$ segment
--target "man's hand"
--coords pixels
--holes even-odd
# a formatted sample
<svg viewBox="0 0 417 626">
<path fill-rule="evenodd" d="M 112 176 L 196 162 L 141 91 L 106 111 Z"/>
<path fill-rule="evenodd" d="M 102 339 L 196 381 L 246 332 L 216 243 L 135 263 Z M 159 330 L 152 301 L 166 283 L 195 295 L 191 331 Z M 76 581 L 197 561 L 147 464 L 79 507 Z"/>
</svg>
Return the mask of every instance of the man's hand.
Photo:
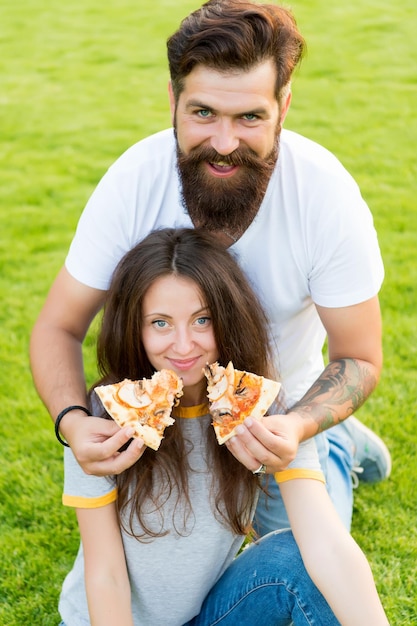
<svg viewBox="0 0 417 626">
<path fill-rule="evenodd" d="M 107 420 L 93 416 L 91 417 L 73 413 L 66 418 L 65 433 L 66 438 L 78 462 L 86 474 L 92 474 L 98 476 L 119 474 L 134 464 L 142 455 L 146 447 L 142 439 L 133 439 L 125 450 L 118 452 L 132 438 L 133 430 L 130 426 L 122 429 L 112 420 Z"/>
<path fill-rule="evenodd" d="M 237 429 L 236 435 L 225 443 L 231 453 L 244 465 L 251 471 L 255 471 L 262 464 L 266 466 L 267 473 L 274 473 L 278 471 L 285 470 L 295 457 L 303 434 L 302 422 L 295 413 L 286 415 L 273 415 L 264 417 L 260 422 L 249 417 Z"/>
<path fill-rule="evenodd" d="M 377 384 L 382 365 L 381 330 L 381 318 L 378 297 L 376 296 L 369 300 L 354 306 L 335 309 L 316 306 L 328 336 L 330 362 L 315 382 L 300 400 L 291 407 L 291 411 L 286 415 L 267 416 L 260 422 L 249 418 L 237 428 L 237 434 L 225 444 L 234 456 L 251 471 L 258 469 L 261 464 L 266 466 L 267 474 L 286 469 L 296 455 L 299 443 L 341 422 L 355 412 L 372 392 Z"/>
</svg>

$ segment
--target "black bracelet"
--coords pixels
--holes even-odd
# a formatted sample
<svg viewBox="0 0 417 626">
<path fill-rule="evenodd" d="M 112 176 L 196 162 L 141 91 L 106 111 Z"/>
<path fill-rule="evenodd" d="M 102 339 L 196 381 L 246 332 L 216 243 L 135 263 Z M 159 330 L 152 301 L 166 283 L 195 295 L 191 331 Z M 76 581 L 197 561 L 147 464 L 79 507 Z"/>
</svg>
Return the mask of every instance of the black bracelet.
<svg viewBox="0 0 417 626">
<path fill-rule="evenodd" d="M 56 437 L 60 443 L 64 446 L 69 447 L 69 444 L 63 440 L 59 432 L 60 424 L 64 416 L 68 413 L 73 410 L 80 410 L 85 412 L 88 416 L 92 415 L 90 411 L 86 407 L 78 405 L 72 405 L 63 409 L 58 415 L 55 422 L 55 433 Z"/>
</svg>

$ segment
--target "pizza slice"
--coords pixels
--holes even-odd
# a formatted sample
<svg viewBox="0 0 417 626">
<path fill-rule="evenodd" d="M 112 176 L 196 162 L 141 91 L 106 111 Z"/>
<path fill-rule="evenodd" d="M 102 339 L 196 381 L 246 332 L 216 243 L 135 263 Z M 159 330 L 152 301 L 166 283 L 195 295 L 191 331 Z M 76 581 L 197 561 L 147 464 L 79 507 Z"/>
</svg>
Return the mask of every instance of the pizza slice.
<svg viewBox="0 0 417 626">
<path fill-rule="evenodd" d="M 204 370 L 208 383 L 207 391 L 210 404 L 210 413 L 213 419 L 213 425 L 219 444 L 223 444 L 234 435 L 236 427 L 244 421 L 249 415 L 255 419 L 261 419 L 265 414 L 277 395 L 281 387 L 280 383 L 255 374 L 234 369 L 231 361 L 226 368 L 217 363 L 207 364 Z"/>
<path fill-rule="evenodd" d="M 134 381 L 126 379 L 118 383 L 98 386 L 94 390 L 99 397 L 105 409 L 118 425 L 122 427 L 129 425 L 135 429 L 133 437 L 143 439 L 146 445 L 154 450 L 158 449 L 163 438 L 164 432 L 166 427 L 173 424 L 175 420 L 171 416 L 172 409 L 182 395 L 183 382 L 172 370 L 164 369 L 154 373 L 151 378 Z"/>
</svg>

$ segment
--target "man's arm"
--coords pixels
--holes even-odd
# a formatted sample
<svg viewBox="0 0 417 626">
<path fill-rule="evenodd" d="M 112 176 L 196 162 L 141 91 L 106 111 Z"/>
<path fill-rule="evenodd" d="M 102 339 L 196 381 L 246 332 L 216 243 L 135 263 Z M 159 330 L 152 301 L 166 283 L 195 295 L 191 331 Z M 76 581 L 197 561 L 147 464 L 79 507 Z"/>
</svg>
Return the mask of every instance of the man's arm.
<svg viewBox="0 0 417 626">
<path fill-rule="evenodd" d="M 105 292 L 90 288 L 76 281 L 63 267 L 52 286 L 32 333 L 30 351 L 32 372 L 38 392 L 53 418 L 65 407 L 74 404 L 86 405 L 86 389 L 82 357 L 82 343 L 93 319 L 104 303 Z M 70 420 L 63 420 L 63 432 L 66 425 Z"/>
<path fill-rule="evenodd" d="M 356 411 L 365 401 L 377 385 L 382 367 L 382 325 L 378 296 L 355 306 L 334 309 L 316 307 L 328 336 L 329 363 L 322 374 L 307 392 L 303 398 L 291 408 L 291 413 L 295 413 L 303 418 L 305 430 L 302 440 L 306 439 L 341 422 Z"/>
<path fill-rule="evenodd" d="M 382 344 L 381 340 L 382 328 L 378 296 L 354 306 L 333 309 L 317 307 L 321 319 L 328 335 L 329 363 L 320 376 L 303 397 L 290 410 L 287 415 L 268 416 L 261 422 L 249 418 L 238 430 L 238 434 L 226 444 L 236 457 L 247 467 L 253 471 L 261 463 L 265 464 L 271 473 L 286 468 L 295 457 L 299 443 L 334 425 L 340 423 L 358 409 L 372 392 L 378 382 L 382 366 Z"/>
<path fill-rule="evenodd" d="M 90 288 L 75 280 L 63 267 L 54 283 L 32 332 L 30 349 L 31 365 L 34 381 L 39 394 L 54 421 L 59 412 L 67 406 L 76 405 L 86 406 L 87 399 L 82 354 L 82 342 L 93 319 L 104 303 L 106 292 Z M 122 430 L 112 421 L 88 417 L 81 411 L 71 411 L 62 420 L 60 430 L 70 445 L 78 461 L 86 473 L 102 475 L 119 473 L 134 463 L 140 454 L 141 442 L 134 441 L 122 455 L 117 452 L 128 440 L 131 433 L 126 429 Z"/>
</svg>

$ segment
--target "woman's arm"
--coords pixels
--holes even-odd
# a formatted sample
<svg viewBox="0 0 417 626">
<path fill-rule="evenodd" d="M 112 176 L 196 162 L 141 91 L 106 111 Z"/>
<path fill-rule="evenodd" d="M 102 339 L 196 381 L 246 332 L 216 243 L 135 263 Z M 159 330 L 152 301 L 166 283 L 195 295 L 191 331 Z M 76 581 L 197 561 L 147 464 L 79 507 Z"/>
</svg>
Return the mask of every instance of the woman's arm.
<svg viewBox="0 0 417 626">
<path fill-rule="evenodd" d="M 85 581 L 91 626 L 133 626 L 133 621 L 131 609 L 131 594 L 123 544 L 116 512 L 115 502 L 103 507 L 92 509 L 77 509 L 76 512 L 83 546 L 85 565 Z"/>
<path fill-rule="evenodd" d="M 385 626 L 389 624 L 377 592 L 370 567 L 364 554 L 343 525 L 329 497 L 324 484 L 319 481 L 308 479 L 294 479 L 280 484 L 280 488 L 295 539 L 298 545 L 306 568 L 313 581 L 326 599 L 342 626 Z"/>
</svg>

